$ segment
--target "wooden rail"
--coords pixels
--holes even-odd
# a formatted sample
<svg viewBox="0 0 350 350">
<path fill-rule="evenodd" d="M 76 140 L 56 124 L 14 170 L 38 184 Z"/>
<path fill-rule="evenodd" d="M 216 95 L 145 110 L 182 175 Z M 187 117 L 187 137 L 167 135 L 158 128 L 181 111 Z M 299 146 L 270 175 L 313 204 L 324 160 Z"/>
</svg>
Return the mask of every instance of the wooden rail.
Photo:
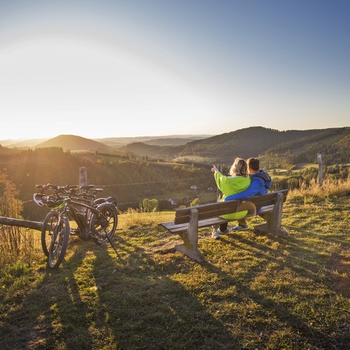
<svg viewBox="0 0 350 350">
<path fill-rule="evenodd" d="M 6 225 L 20 227 L 28 228 L 36 230 L 41 231 L 43 223 L 41 222 L 35 221 L 31 221 L 20 219 L 6 217 L 0 216 L 0 224 L 2 225 Z"/>
</svg>

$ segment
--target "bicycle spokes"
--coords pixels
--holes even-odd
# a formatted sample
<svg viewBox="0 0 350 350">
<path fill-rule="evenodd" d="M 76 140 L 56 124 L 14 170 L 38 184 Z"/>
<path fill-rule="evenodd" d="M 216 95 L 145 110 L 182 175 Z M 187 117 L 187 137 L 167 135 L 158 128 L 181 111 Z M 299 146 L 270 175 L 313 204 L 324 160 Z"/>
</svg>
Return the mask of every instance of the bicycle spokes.
<svg viewBox="0 0 350 350">
<path fill-rule="evenodd" d="M 110 241 L 114 234 L 117 226 L 117 215 L 116 210 L 114 206 L 108 203 L 103 203 L 97 207 L 99 212 L 93 215 L 92 220 L 91 230 L 95 238 L 102 241 L 106 242 Z"/>
<path fill-rule="evenodd" d="M 55 228 L 52 238 L 50 246 L 49 255 L 49 264 L 51 268 L 55 268 L 59 266 L 62 262 L 68 245 L 68 240 L 70 232 L 70 228 L 68 219 L 62 216 L 59 224 Z"/>
</svg>

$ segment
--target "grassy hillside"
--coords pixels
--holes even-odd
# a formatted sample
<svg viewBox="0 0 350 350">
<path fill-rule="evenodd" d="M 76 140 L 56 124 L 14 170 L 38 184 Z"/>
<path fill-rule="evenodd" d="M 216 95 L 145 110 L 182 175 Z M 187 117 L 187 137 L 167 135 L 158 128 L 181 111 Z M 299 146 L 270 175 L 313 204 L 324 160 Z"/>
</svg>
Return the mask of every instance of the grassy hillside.
<svg viewBox="0 0 350 350">
<path fill-rule="evenodd" d="M 289 349 L 293 350 L 350 349 L 350 275 L 349 198 L 343 197 L 311 204 L 295 203 L 288 199 L 283 211 L 282 226 L 291 234 L 286 239 L 255 234 L 252 230 L 222 236 L 220 240 L 210 239 L 210 228 L 200 230 L 199 248 L 207 259 L 201 266 L 172 248 L 180 240 L 178 236 L 170 234 L 158 226 L 159 222 L 171 220 L 173 213 L 140 214 L 132 213 L 120 215 L 116 241 L 117 253 L 110 247 L 99 247 L 90 242 L 71 239 L 65 261 L 57 271 L 48 270 L 38 240 L 38 234 L 33 234 L 35 241 L 28 260 L 0 269 L 0 348 L 5 350 L 20 349 L 228 349 Z M 249 224 L 260 220 L 254 217 Z"/>
<path fill-rule="evenodd" d="M 235 157 L 240 157 L 247 158 L 252 156 L 264 158 L 274 158 L 277 162 L 282 163 L 296 164 L 302 162 L 314 162 L 318 152 L 324 155 L 325 163 L 330 164 L 350 161 L 349 144 L 350 128 L 316 129 L 318 130 L 297 130 L 281 131 L 259 127 L 251 127 L 219 135 L 177 146 L 151 146 L 141 142 L 127 145 L 124 149 L 135 154 L 152 158 L 171 159 L 188 159 L 203 158 L 208 159 L 213 163 L 222 163 L 231 164 Z"/>
<path fill-rule="evenodd" d="M 45 141 L 36 145 L 36 148 L 60 147 L 64 150 L 77 151 L 75 150 L 89 151 L 93 151 L 106 149 L 110 148 L 108 146 L 102 143 L 89 139 L 84 138 L 79 136 L 71 135 L 60 135 L 56 137 Z"/>
</svg>

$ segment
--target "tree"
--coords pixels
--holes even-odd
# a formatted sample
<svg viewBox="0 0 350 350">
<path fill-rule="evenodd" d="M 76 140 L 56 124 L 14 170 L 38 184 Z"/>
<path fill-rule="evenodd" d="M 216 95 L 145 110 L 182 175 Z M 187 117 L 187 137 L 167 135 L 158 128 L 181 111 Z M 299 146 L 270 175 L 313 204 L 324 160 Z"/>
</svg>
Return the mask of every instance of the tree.
<svg viewBox="0 0 350 350">
<path fill-rule="evenodd" d="M 156 199 L 151 199 L 145 198 L 142 203 L 142 205 L 143 209 L 147 212 L 153 212 L 158 210 L 159 204 L 158 200 Z"/>
<path fill-rule="evenodd" d="M 4 225 L 0 227 L 0 267 L 7 263 L 16 261 L 19 256 L 27 251 L 28 245 L 32 245 L 31 241 L 26 239 L 26 237 L 21 235 L 20 228 L 18 227 Z M 8 179 L 6 174 L 0 172 L 0 216 L 19 218 L 23 208 L 22 203 L 17 197 L 19 192 L 14 184 Z"/>
</svg>

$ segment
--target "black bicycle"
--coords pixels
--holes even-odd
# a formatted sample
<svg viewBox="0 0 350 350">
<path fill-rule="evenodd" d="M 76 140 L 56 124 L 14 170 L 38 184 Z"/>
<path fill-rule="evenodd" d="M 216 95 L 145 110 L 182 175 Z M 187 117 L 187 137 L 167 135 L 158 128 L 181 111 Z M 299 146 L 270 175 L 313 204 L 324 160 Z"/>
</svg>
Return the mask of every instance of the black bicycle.
<svg viewBox="0 0 350 350">
<path fill-rule="evenodd" d="M 37 205 L 42 206 L 46 206 L 51 209 L 45 217 L 41 232 L 41 240 L 43 252 L 48 258 L 48 263 L 51 268 L 57 268 L 63 261 L 68 245 L 69 235 L 77 235 L 84 240 L 92 239 L 98 245 L 110 242 L 113 247 L 112 239 L 115 233 L 118 223 L 117 206 L 117 202 L 114 197 L 102 198 L 96 198 L 98 193 L 103 190 L 98 188 L 93 185 L 82 186 L 72 185 L 61 186 L 50 184 L 45 185 L 36 185 L 38 192 L 33 194 L 33 198 Z M 70 220 L 74 220 L 77 224 L 77 228 L 71 228 L 70 224 Z"/>
</svg>

